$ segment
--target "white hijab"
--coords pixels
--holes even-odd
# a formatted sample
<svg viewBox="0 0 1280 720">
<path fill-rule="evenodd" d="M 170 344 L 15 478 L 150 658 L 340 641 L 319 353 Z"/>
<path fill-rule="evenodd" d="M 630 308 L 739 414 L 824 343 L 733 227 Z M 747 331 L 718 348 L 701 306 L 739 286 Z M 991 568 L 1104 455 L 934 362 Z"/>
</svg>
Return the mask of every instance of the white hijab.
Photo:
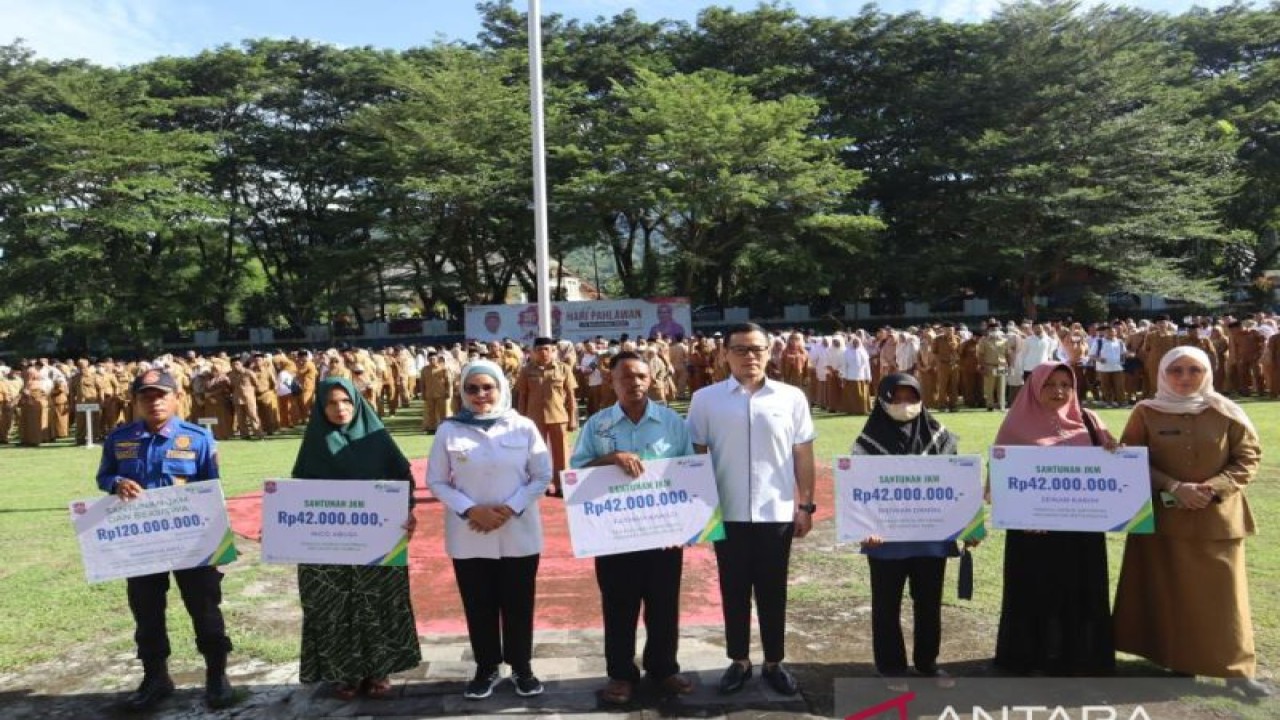
<svg viewBox="0 0 1280 720">
<path fill-rule="evenodd" d="M 1158 389 L 1155 397 L 1141 401 L 1139 405 L 1147 405 L 1161 412 L 1172 414 L 1198 414 L 1208 409 L 1212 409 L 1227 417 L 1240 423 L 1257 440 L 1258 434 L 1250 419 L 1239 405 L 1214 390 L 1212 366 L 1207 355 L 1199 348 L 1188 346 L 1177 346 L 1166 353 L 1160 360 L 1158 371 Z M 1173 362 L 1187 356 L 1205 369 L 1199 388 L 1191 395 L 1180 395 L 1173 390 L 1166 378 L 1166 370 Z"/>
<path fill-rule="evenodd" d="M 479 374 L 486 375 L 494 381 L 498 387 L 498 398 L 493 409 L 489 413 L 481 414 L 475 414 L 471 399 L 464 389 L 461 393 L 462 406 L 477 420 L 490 420 L 502 417 L 513 408 L 509 385 L 505 375 L 501 368 L 492 361 L 480 359 L 470 362 L 461 369 L 460 389 L 465 387 L 467 381 L 472 375 Z"/>
</svg>

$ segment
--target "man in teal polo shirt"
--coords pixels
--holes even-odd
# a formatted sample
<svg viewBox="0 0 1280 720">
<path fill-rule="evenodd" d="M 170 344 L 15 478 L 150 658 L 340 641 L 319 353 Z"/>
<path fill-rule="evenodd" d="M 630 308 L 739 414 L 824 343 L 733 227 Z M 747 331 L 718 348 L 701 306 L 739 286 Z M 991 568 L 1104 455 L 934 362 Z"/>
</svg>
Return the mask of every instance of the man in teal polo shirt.
<svg viewBox="0 0 1280 720">
<path fill-rule="evenodd" d="M 679 599 L 683 560 L 683 548 L 675 547 L 623 553 L 595 558 L 595 567 L 602 598 L 607 672 L 610 679 L 600 695 L 607 704 L 628 704 L 641 675 L 635 664 L 636 629 L 642 603 L 647 637 L 642 661 L 646 676 L 665 694 L 689 694 L 693 683 L 680 674 L 677 662 Z M 652 379 L 649 364 L 635 352 L 623 351 L 613 358 L 612 379 L 618 402 L 592 415 L 580 432 L 569 465 L 574 468 L 616 465 L 632 478 L 643 474 L 643 460 L 693 455 L 693 448 L 683 419 L 669 408 L 649 401 L 648 392 Z"/>
</svg>

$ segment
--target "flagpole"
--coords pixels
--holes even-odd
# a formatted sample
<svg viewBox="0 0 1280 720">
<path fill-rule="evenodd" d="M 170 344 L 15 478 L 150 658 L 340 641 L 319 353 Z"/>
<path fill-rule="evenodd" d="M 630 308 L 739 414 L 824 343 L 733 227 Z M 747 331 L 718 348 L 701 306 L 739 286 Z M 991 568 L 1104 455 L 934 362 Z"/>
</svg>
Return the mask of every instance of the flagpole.
<svg viewBox="0 0 1280 720">
<path fill-rule="evenodd" d="M 543 100 L 541 24 L 541 0 L 528 0 L 529 61 L 532 131 L 536 275 L 539 335 L 547 337 L 552 336 L 549 276 L 549 238 L 547 208 L 544 113 Z"/>
</svg>

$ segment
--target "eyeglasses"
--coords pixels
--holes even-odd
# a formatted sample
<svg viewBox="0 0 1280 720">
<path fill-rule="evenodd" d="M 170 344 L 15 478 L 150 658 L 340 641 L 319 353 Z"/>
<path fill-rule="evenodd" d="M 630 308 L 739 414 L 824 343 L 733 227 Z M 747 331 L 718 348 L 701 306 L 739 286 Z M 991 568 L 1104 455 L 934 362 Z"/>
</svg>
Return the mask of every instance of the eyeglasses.
<svg viewBox="0 0 1280 720">
<path fill-rule="evenodd" d="M 475 395 L 494 391 L 498 390 L 496 385 L 478 385 L 466 384 L 464 388 L 465 393 L 469 395 Z"/>
<path fill-rule="evenodd" d="M 1174 366 L 1166 369 L 1166 373 L 1173 376 L 1180 376 L 1185 375 L 1196 376 L 1203 375 L 1205 372 L 1204 368 L 1197 366 Z"/>
<path fill-rule="evenodd" d="M 754 355 L 762 355 L 768 352 L 769 348 L 764 346 L 735 345 L 729 348 L 732 353 L 739 357 L 748 357 Z"/>
</svg>

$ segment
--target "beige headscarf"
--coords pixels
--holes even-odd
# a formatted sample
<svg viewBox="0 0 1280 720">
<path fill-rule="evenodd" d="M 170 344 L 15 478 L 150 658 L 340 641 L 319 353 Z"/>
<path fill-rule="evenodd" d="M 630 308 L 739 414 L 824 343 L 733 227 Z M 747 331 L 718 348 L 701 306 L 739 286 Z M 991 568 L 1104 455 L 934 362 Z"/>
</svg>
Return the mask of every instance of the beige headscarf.
<svg viewBox="0 0 1280 720">
<path fill-rule="evenodd" d="M 1239 405 L 1214 390 L 1212 366 L 1207 355 L 1201 349 L 1191 346 L 1177 346 L 1166 353 L 1160 360 L 1158 371 L 1158 389 L 1155 397 L 1138 403 L 1169 414 L 1198 414 L 1210 408 L 1229 418 L 1238 422 L 1257 440 L 1258 434 L 1250 419 Z M 1166 370 L 1174 362 L 1184 357 L 1190 357 L 1205 370 L 1197 391 L 1189 395 L 1180 395 L 1173 390 L 1166 378 Z"/>
</svg>

